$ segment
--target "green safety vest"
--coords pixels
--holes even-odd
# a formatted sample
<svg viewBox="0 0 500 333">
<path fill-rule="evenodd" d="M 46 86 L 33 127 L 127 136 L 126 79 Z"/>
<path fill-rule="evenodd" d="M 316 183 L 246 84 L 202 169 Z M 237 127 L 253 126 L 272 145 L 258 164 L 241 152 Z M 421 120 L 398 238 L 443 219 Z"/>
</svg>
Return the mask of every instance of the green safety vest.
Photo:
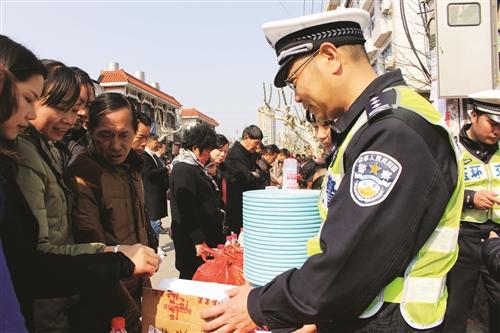
<svg viewBox="0 0 500 333">
<path fill-rule="evenodd" d="M 465 148 L 461 146 L 464 163 L 464 168 L 465 190 L 472 190 L 476 191 L 481 190 L 486 190 L 495 192 L 500 194 L 500 149 L 493 155 L 488 163 L 485 163 L 473 155 Z M 492 209 L 484 210 L 464 208 L 462 212 L 461 220 L 466 222 L 483 223 L 490 220 L 500 224 L 500 205 L 495 204 Z"/>
<path fill-rule="evenodd" d="M 400 107 L 415 112 L 432 124 L 443 128 L 449 135 L 450 145 L 454 148 L 458 170 L 457 184 L 437 227 L 406 269 L 403 277 L 398 277 L 383 289 L 359 318 L 367 318 L 377 314 L 384 302 L 399 303 L 401 313 L 407 324 L 416 329 L 428 329 L 440 325 L 444 317 L 447 301 L 446 276 L 456 261 L 458 254 L 458 247 L 457 243 L 461 210 L 464 192 L 463 161 L 459 150 L 451 134 L 439 113 L 430 103 L 407 86 L 399 86 L 386 89 L 394 89 L 398 98 L 392 107 L 396 109 Z M 325 188 L 328 176 L 332 178 L 336 185 L 335 192 L 345 174 L 343 162 L 343 156 L 350 141 L 354 135 L 368 120 L 366 112 L 363 112 L 347 135 L 344 141 L 338 149 L 337 155 L 330 165 L 324 181 L 318 205 L 321 217 L 325 220 L 328 210 L 327 203 L 329 194 Z M 321 252 L 318 236 L 308 241 L 308 254 L 312 255 Z"/>
</svg>

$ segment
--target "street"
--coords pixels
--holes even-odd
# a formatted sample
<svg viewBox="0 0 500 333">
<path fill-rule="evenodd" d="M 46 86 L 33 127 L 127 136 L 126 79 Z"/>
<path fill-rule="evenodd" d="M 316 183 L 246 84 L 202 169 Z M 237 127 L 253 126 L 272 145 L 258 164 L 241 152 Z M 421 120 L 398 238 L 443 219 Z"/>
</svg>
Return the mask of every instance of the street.
<svg viewBox="0 0 500 333">
<path fill-rule="evenodd" d="M 167 278 L 178 277 L 179 273 L 175 268 L 175 253 L 173 243 L 169 235 L 161 234 L 159 244 L 167 250 L 166 254 L 163 258 L 158 271 L 151 279 L 152 284 L 153 288 L 157 288 L 161 280 Z M 168 205 L 169 214 L 166 218 L 162 219 L 162 226 L 169 229 L 171 222 L 170 202 Z"/>
</svg>

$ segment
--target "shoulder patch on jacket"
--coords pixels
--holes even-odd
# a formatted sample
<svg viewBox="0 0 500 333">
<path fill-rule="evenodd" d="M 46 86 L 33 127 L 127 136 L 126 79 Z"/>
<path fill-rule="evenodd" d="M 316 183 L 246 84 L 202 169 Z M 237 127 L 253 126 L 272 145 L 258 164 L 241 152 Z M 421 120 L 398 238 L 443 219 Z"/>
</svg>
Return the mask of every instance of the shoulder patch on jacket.
<svg viewBox="0 0 500 333">
<path fill-rule="evenodd" d="M 385 111 L 389 111 L 396 107 L 395 105 L 396 99 L 396 93 L 393 89 L 389 89 L 371 97 L 370 98 L 369 103 L 366 107 L 365 110 L 367 114 L 368 120 L 372 119 L 379 114 Z"/>
<path fill-rule="evenodd" d="M 402 166 L 396 159 L 389 155 L 378 151 L 365 151 L 358 157 L 353 166 L 351 176 L 350 190 L 353 201 L 360 206 L 364 207 L 368 206 L 372 206 L 384 201 L 392 190 L 394 186 L 397 182 L 402 170 Z"/>
</svg>

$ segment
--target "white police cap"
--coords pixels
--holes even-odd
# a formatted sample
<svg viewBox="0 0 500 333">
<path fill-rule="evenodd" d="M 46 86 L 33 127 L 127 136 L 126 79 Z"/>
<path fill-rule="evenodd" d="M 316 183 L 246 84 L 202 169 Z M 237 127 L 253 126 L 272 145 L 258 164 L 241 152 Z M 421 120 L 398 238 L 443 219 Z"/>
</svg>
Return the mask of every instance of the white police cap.
<svg viewBox="0 0 500 333">
<path fill-rule="evenodd" d="M 482 92 L 473 93 L 468 95 L 470 102 L 475 110 L 486 113 L 493 121 L 500 123 L 500 90 L 487 90 Z"/>
<path fill-rule="evenodd" d="M 308 53 L 314 52 L 323 42 L 330 42 L 337 46 L 352 44 L 364 44 L 365 40 L 362 32 L 369 22 L 370 17 L 369 13 L 364 10 L 357 8 L 342 8 L 315 14 L 289 19 L 269 22 L 262 25 L 266 38 L 270 45 L 275 49 L 280 67 L 274 81 L 275 87 L 281 87 L 285 86 L 285 82 L 288 72 L 293 60 Z"/>
</svg>

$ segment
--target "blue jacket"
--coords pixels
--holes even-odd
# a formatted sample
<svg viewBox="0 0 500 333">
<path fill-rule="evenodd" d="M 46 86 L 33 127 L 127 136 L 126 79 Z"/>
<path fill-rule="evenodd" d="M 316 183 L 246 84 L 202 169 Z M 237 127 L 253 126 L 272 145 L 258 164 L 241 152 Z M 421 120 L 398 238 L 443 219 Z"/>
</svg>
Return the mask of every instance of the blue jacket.
<svg viewBox="0 0 500 333">
<path fill-rule="evenodd" d="M 28 332 L 26 328 L 24 318 L 21 313 L 20 307 L 14 289 L 4 254 L 1 239 L 0 241 L 0 285 L 2 290 L 0 294 L 0 312 L 2 315 L 0 321 L 0 332 L 11 332 L 26 333 Z"/>
</svg>

